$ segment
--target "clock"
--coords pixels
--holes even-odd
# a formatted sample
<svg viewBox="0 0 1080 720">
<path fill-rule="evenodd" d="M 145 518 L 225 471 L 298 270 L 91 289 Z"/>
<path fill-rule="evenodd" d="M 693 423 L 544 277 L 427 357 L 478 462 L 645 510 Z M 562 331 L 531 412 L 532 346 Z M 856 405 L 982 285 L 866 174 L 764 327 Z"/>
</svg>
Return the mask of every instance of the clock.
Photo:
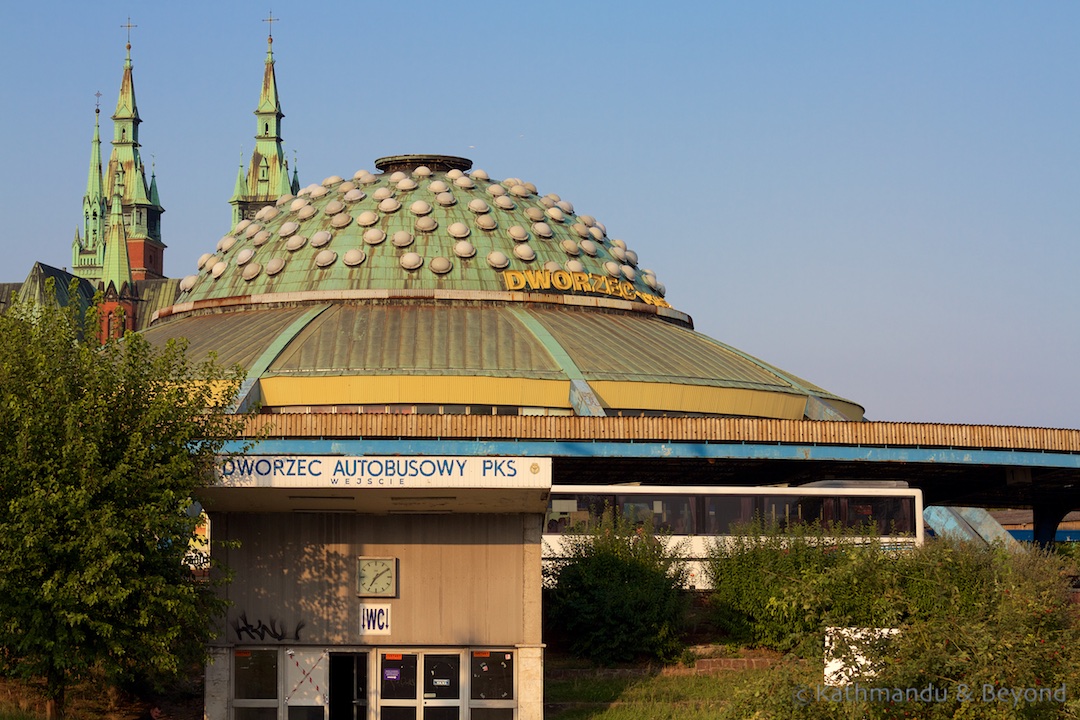
<svg viewBox="0 0 1080 720">
<path fill-rule="evenodd" d="M 358 574 L 357 595 L 364 597 L 395 597 L 397 590 L 396 558 L 390 557 L 358 557 Z"/>
</svg>

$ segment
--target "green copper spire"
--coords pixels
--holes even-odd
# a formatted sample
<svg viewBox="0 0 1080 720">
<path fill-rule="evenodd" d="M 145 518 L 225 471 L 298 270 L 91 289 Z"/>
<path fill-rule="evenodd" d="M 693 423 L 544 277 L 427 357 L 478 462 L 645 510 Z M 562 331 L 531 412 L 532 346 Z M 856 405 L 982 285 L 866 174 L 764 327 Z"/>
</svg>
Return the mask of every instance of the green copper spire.
<svg viewBox="0 0 1080 720">
<path fill-rule="evenodd" d="M 106 199 L 103 187 L 100 130 L 100 107 L 95 110 L 95 121 L 86 191 L 83 202 L 83 232 L 79 247 L 73 249 L 73 266 L 77 268 L 91 261 L 100 266 L 102 244 L 104 239 L 107 208 Z"/>
<path fill-rule="evenodd" d="M 101 283 L 107 294 L 112 286 L 118 295 L 125 295 L 134 288 L 129 258 L 123 206 L 121 199 L 124 187 L 124 172 L 121 168 L 116 176 L 105 243 L 104 261 L 102 268 Z"/>
<path fill-rule="evenodd" d="M 251 218 L 263 206 L 294 190 L 289 180 L 288 166 L 282 146 L 281 129 L 282 112 L 277 89 L 272 35 L 270 34 L 264 68 L 264 74 L 260 97 L 255 113 L 257 120 L 256 146 L 247 169 L 246 177 L 239 179 L 230 203 L 234 206 L 234 224 L 245 218 Z M 277 21 L 271 17 L 270 22 Z"/>
<path fill-rule="evenodd" d="M 160 200 L 158 192 L 156 177 L 156 172 L 154 166 L 152 165 L 151 181 L 150 186 L 150 202 L 154 205 L 160 207 Z"/>
</svg>

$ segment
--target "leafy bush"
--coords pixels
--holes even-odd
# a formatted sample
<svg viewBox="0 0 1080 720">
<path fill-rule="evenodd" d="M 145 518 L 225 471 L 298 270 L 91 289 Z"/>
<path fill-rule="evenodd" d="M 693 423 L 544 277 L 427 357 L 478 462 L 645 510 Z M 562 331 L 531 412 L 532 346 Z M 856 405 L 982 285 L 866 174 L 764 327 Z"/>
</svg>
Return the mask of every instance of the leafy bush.
<svg viewBox="0 0 1080 720">
<path fill-rule="evenodd" d="M 876 718 L 915 717 L 939 720 L 955 718 L 1042 718 L 1075 717 L 1080 711 L 1080 699 L 1072 696 L 1080 683 L 1080 614 L 1070 600 L 1070 582 L 1077 570 L 1069 559 L 1030 547 L 1025 553 L 940 538 L 910 551 L 892 555 L 875 546 L 845 546 L 831 554 L 803 550 L 803 562 L 793 565 L 786 547 L 769 551 L 746 544 L 753 554 L 743 558 L 719 557 L 719 569 L 729 572 L 736 561 L 765 573 L 771 590 L 754 597 L 761 607 L 739 606 L 762 641 L 796 649 L 816 661 L 777 668 L 769 685 L 792 689 L 766 697 L 759 687 L 748 687 L 731 700 L 732 717 L 776 716 L 782 705 L 786 716 L 801 718 L 855 717 Z M 898 703 L 855 697 L 838 702 L 821 700 L 821 646 L 826 626 L 894 627 L 900 631 L 887 639 L 856 641 L 846 654 L 849 668 L 856 653 L 872 661 L 855 669 L 847 687 L 932 690 L 921 699 Z M 730 609 L 733 601 L 731 588 L 718 587 L 717 595 Z M 782 584 L 767 574 L 782 568 Z M 751 585 L 760 575 L 738 581 Z M 1051 699 L 1052 690 L 1066 688 Z M 1005 690 L 1005 700 L 994 694 Z"/>
<path fill-rule="evenodd" d="M 609 510 L 593 528 L 563 535 L 563 559 L 545 568 L 547 617 L 551 633 L 564 641 L 571 653 L 601 664 L 640 659 L 653 659 L 669 663 L 678 657 L 682 648 L 680 637 L 688 603 L 683 589 L 687 573 L 679 547 L 671 545 L 669 539 L 655 536 L 651 523 L 637 524 L 616 515 Z"/>
</svg>

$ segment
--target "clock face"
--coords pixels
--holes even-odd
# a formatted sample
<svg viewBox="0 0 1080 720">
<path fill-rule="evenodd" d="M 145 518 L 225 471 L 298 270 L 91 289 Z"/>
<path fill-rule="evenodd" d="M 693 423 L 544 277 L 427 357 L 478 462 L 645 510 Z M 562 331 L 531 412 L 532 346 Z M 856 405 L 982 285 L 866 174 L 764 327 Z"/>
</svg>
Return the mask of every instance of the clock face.
<svg viewBox="0 0 1080 720">
<path fill-rule="evenodd" d="M 358 594 L 366 596 L 394 596 L 396 589 L 396 558 L 365 558 L 361 557 L 358 564 Z"/>
</svg>

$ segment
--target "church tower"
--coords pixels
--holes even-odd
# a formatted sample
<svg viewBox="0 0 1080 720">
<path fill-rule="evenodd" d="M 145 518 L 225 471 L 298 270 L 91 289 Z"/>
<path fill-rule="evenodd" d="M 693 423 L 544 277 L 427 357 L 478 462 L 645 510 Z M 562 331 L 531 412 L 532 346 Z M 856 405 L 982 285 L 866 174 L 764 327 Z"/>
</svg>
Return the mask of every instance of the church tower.
<svg viewBox="0 0 1080 720">
<path fill-rule="evenodd" d="M 98 287 L 102 294 L 99 310 L 101 341 L 122 337 L 125 331 L 135 329 L 138 294 L 128 251 L 130 239 L 127 234 L 123 194 L 126 187 L 124 170 L 121 165 L 116 174 L 104 246 L 104 255 Z"/>
<path fill-rule="evenodd" d="M 87 189 L 83 204 L 84 215 L 82 236 L 77 231 L 73 249 L 72 270 L 75 275 L 97 282 L 105 281 L 105 265 L 109 242 L 115 237 L 112 227 L 112 217 L 118 213 L 123 222 L 126 247 L 119 255 L 130 265 L 129 272 L 133 280 L 160 279 L 164 277 L 163 266 L 164 244 L 161 239 L 161 215 L 164 211 L 160 203 L 155 176 L 147 184 L 138 135 L 141 121 L 137 109 L 132 72 L 131 45 L 128 41 L 120 92 L 113 120 L 112 152 L 103 176 L 102 170 L 99 113 L 96 117 Z M 121 190 L 120 195 L 105 196 L 103 188 L 117 189 Z"/>
<path fill-rule="evenodd" d="M 244 219 L 251 219 L 265 205 L 273 202 L 283 194 L 299 192 L 299 181 L 296 177 L 290 182 L 288 165 L 282 146 L 281 127 L 282 113 L 277 90 L 272 45 L 273 39 L 270 33 L 259 105 L 255 111 L 257 121 L 256 144 L 246 174 L 241 166 L 230 203 L 234 207 L 233 225 Z"/>
</svg>

